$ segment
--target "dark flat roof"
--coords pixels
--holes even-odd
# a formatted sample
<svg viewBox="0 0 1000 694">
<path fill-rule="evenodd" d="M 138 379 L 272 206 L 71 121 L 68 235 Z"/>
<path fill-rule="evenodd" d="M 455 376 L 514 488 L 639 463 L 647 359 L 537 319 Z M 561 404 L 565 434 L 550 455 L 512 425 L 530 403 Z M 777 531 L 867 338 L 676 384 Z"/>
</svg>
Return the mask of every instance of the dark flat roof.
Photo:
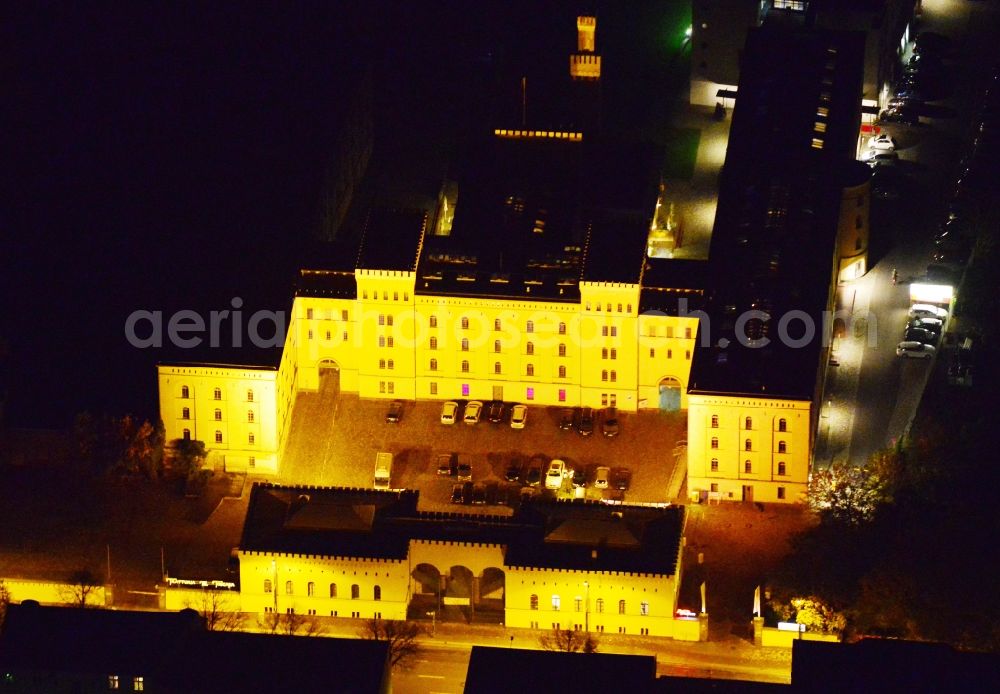
<svg viewBox="0 0 1000 694">
<path fill-rule="evenodd" d="M 356 263 L 356 268 L 369 269 L 411 271 L 415 270 L 421 241 L 427 221 L 427 214 L 421 209 L 392 209 L 376 207 L 370 211 L 364 227 L 363 236 Z"/>
<path fill-rule="evenodd" d="M 689 392 L 763 395 L 801 399 L 813 398 L 823 331 L 823 312 L 831 302 L 836 236 L 843 187 L 856 183 L 857 169 L 852 165 L 860 115 L 864 46 L 863 33 L 765 28 L 750 31 L 745 48 L 737 103 L 734 111 L 709 257 L 711 296 L 706 305 L 710 320 L 699 323 L 700 342 L 694 356 Z M 801 320 L 788 323 L 788 340 L 779 339 L 778 321 L 791 311 L 802 311 L 811 318 L 816 333 L 800 347 L 792 343 L 805 335 Z M 742 331 L 753 341 L 741 344 L 735 327 L 748 317 Z M 772 319 L 756 320 L 748 311 L 766 312 Z M 824 133 L 814 129 L 817 122 L 825 124 Z M 814 138 L 822 138 L 822 148 L 814 147 Z"/>
<path fill-rule="evenodd" d="M 220 692 L 225 691 L 256 692 L 327 692 L 334 681 L 338 692 L 381 692 L 388 677 L 388 643 L 369 640 L 287 636 L 207 631 L 204 620 L 192 609 L 171 613 L 41 606 L 30 603 L 9 606 L 0 641 L 0 670 L 15 674 L 15 682 L 25 676 L 50 675 L 94 682 L 98 688 L 106 688 L 108 675 L 119 674 L 122 690 L 132 689 L 131 676 L 143 676 L 148 691 Z"/>
<path fill-rule="evenodd" d="M 592 692 L 596 694 L 608 694 L 612 692 L 647 692 L 653 687 L 656 677 L 656 657 L 652 655 L 625 655 L 601 653 L 579 653 L 473 646 L 467 672 L 464 692 Z"/>
<path fill-rule="evenodd" d="M 419 539 L 504 545 L 507 565 L 601 571 L 620 571 L 674 575 L 684 516 L 684 507 L 612 506 L 598 503 L 525 501 L 513 516 L 417 512 L 418 491 L 382 491 L 343 488 L 287 487 L 259 483 L 252 488 L 240 550 L 401 560 L 407 558 L 409 541 Z"/>
<path fill-rule="evenodd" d="M 476 141 L 458 175 L 458 196 L 453 227 L 449 236 L 426 236 L 418 268 L 417 293 L 461 296 L 532 299 L 578 302 L 580 281 L 638 282 L 646 236 L 641 227 L 648 224 L 657 199 L 661 153 L 651 145 L 602 140 L 585 136 L 582 141 L 556 138 L 512 138 L 492 136 Z"/>
</svg>

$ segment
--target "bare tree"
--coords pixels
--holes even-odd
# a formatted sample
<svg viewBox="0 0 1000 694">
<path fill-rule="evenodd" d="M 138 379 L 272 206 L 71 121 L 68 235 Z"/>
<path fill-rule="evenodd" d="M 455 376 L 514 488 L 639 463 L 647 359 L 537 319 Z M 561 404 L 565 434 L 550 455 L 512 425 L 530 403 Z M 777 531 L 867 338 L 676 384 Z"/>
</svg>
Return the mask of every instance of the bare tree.
<svg viewBox="0 0 1000 694">
<path fill-rule="evenodd" d="M 258 628 L 267 633 L 272 634 L 308 636 L 319 636 L 324 632 L 323 627 L 314 619 L 300 614 L 292 613 L 281 614 L 270 612 L 258 617 L 257 622 Z"/>
<path fill-rule="evenodd" d="M 72 573 L 67 584 L 62 591 L 62 596 L 65 601 L 80 607 L 86 607 L 95 606 L 95 593 L 101 584 L 98 578 L 90 571 L 85 568 Z"/>
<path fill-rule="evenodd" d="M 9 590 L 2 579 L 0 579 L 0 627 L 1 629 L 5 619 L 7 609 L 11 602 L 11 596 Z"/>
<path fill-rule="evenodd" d="M 553 629 L 551 633 L 540 635 L 539 642 L 544 650 L 568 652 L 596 653 L 598 646 L 598 640 L 589 632 L 566 629 Z"/>
<path fill-rule="evenodd" d="M 193 606 L 189 601 L 187 606 L 197 610 L 199 614 L 205 621 L 207 629 L 211 631 L 239 631 L 243 624 L 244 616 L 239 611 L 233 610 L 229 592 L 211 589 L 203 593 L 200 600 Z"/>
<path fill-rule="evenodd" d="M 390 662 L 393 667 L 407 662 L 419 653 L 420 649 L 416 639 L 425 632 L 417 622 L 376 619 L 366 620 L 358 635 L 365 639 L 389 642 Z"/>
</svg>

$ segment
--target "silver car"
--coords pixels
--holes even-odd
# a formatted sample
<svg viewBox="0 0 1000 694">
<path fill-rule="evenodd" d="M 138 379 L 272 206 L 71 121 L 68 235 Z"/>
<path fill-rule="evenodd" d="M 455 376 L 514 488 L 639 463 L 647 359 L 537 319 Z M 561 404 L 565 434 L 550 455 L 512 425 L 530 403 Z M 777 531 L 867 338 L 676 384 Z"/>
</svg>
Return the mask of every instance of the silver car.
<svg viewBox="0 0 1000 694">
<path fill-rule="evenodd" d="M 913 341 L 903 341 L 898 344 L 896 350 L 896 355 L 900 357 L 911 358 L 919 358 L 928 359 L 933 357 L 935 353 L 935 348 L 931 345 Z"/>
</svg>

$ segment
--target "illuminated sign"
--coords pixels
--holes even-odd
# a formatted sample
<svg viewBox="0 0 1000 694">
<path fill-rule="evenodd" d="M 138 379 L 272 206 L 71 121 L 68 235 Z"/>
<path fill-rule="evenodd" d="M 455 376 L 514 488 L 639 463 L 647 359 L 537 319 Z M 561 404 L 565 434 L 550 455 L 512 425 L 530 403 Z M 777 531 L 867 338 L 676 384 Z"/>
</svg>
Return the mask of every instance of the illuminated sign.
<svg viewBox="0 0 1000 694">
<path fill-rule="evenodd" d="M 777 627 L 779 631 L 789 631 L 802 632 L 806 631 L 806 625 L 797 623 L 787 622 L 778 622 Z"/>
<path fill-rule="evenodd" d="M 171 577 L 166 577 L 167 585 L 172 586 L 181 586 L 235 590 L 237 585 L 233 582 L 217 580 L 200 580 L 182 579 Z"/>
<path fill-rule="evenodd" d="M 678 619 L 682 619 L 693 620 L 697 619 L 697 615 L 694 611 L 684 608 L 678 608 L 675 613 L 675 617 Z"/>
<path fill-rule="evenodd" d="M 954 287 L 950 285 L 943 285 L 914 283 L 910 285 L 910 294 L 911 302 L 918 303 L 947 304 L 951 302 L 954 294 Z"/>
</svg>

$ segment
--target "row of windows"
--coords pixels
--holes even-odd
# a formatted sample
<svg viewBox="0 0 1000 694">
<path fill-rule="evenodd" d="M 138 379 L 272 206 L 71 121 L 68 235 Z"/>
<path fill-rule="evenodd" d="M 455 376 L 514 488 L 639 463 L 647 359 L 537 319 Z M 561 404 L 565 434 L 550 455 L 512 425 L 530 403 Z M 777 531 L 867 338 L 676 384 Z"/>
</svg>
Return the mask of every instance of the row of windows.
<svg viewBox="0 0 1000 694">
<path fill-rule="evenodd" d="M 600 312 L 602 311 L 602 304 L 599 302 L 586 302 L 585 307 L 586 311 L 591 311 L 593 305 L 593 310 Z M 613 303 L 605 303 L 604 306 L 606 312 L 612 312 Z M 632 303 L 624 304 L 625 312 L 630 313 L 632 312 Z M 617 303 L 617 312 L 622 314 L 623 310 L 623 303 Z"/>
<path fill-rule="evenodd" d="M 778 432 L 787 432 L 787 420 L 784 418 L 779 418 L 778 423 Z M 753 422 L 752 417 L 748 416 L 744 418 L 744 429 L 749 430 L 753 430 Z M 711 428 L 719 428 L 719 415 L 712 414 L 711 419 Z"/>
<path fill-rule="evenodd" d="M 219 444 L 223 443 L 223 434 L 221 430 L 216 430 L 214 436 L 215 443 Z M 191 433 L 190 429 L 186 428 L 182 430 L 182 438 L 185 440 L 191 440 Z M 248 445 L 255 445 L 255 433 L 248 433 Z M 252 465 L 253 458 L 251 458 L 251 467 Z"/>
<path fill-rule="evenodd" d="M 786 487 L 779 486 L 776 490 L 776 495 L 777 499 L 782 500 L 786 500 Z M 719 493 L 719 483 L 711 483 L 710 487 L 710 491 L 714 493 Z M 752 494 L 752 486 L 749 488 Z M 730 493 L 730 497 L 733 495 Z"/>
<path fill-rule="evenodd" d="M 190 399 L 190 390 L 189 386 L 183 385 L 181 388 L 181 399 Z M 222 388 L 216 387 L 213 392 L 213 400 L 222 400 Z M 253 389 L 248 389 L 246 395 L 247 402 L 254 402 L 255 397 Z"/>
<path fill-rule="evenodd" d="M 389 301 L 389 291 L 383 290 L 381 295 L 383 301 Z M 392 301 L 399 301 L 399 297 L 400 295 L 398 291 L 392 291 Z M 371 297 L 374 301 L 379 299 L 379 295 L 378 291 L 371 291 Z M 369 297 L 369 292 L 366 290 L 362 290 L 362 299 L 366 301 Z M 403 301 L 409 301 L 409 295 L 407 291 L 402 292 Z"/>
<path fill-rule="evenodd" d="M 470 361 L 464 360 L 460 363 L 461 373 L 470 373 Z M 567 367 L 561 364 L 558 368 L 558 378 L 567 378 Z M 431 359 L 429 362 L 429 371 L 438 371 L 439 364 L 437 359 Z M 534 364 L 526 364 L 526 375 L 530 377 L 535 375 L 535 371 Z M 502 374 L 502 366 L 501 362 L 494 362 L 493 373 L 497 375 Z"/>
<path fill-rule="evenodd" d="M 331 331 L 327 330 L 325 336 L 326 341 L 332 341 L 332 336 Z M 348 341 L 349 337 L 348 331 L 343 331 L 342 336 L 342 341 Z M 314 340 L 314 332 L 310 329 L 307 336 L 309 340 Z"/>
<path fill-rule="evenodd" d="M 190 407 L 183 407 L 181 413 L 181 418 L 185 420 L 190 419 Z M 223 418 L 223 414 L 222 410 L 217 408 L 214 412 L 214 419 L 221 422 Z M 255 421 L 255 412 L 252 410 L 247 410 L 247 422 L 252 423 Z"/>
<path fill-rule="evenodd" d="M 345 321 L 349 321 L 349 315 L 348 310 L 345 309 L 341 311 L 341 320 Z M 311 308 L 307 308 L 306 313 L 306 319 L 314 319 L 314 310 Z M 334 312 L 331 310 L 329 315 L 331 320 L 334 318 Z"/>
<path fill-rule="evenodd" d="M 120 690 L 121 686 L 121 677 L 118 675 L 108 675 L 108 689 L 116 691 Z M 134 676 L 132 679 L 132 691 L 145 691 L 143 676 Z"/>
<path fill-rule="evenodd" d="M 779 462 L 777 468 L 777 475 L 784 476 L 787 474 L 786 462 Z M 719 462 L 717 458 L 713 458 L 710 462 L 710 468 L 712 472 L 719 472 Z M 748 459 L 744 464 L 744 473 L 748 474 L 752 473 L 752 463 Z"/>
<path fill-rule="evenodd" d="M 664 327 L 664 336 L 667 338 L 675 338 L 674 327 L 669 325 Z M 657 325 L 649 325 L 647 328 L 648 332 L 645 333 L 644 336 L 653 337 L 657 336 Z M 684 327 L 684 339 L 693 339 L 693 332 L 691 327 Z"/>
<path fill-rule="evenodd" d="M 539 610 L 539 598 L 537 594 L 532 594 L 529 599 L 530 610 Z M 560 610 L 561 606 L 561 596 L 553 594 L 551 598 L 552 609 L 556 611 Z M 605 609 L 605 602 L 603 598 L 597 598 L 595 602 L 595 612 L 600 613 L 604 613 Z M 574 610 L 578 612 L 582 611 L 583 598 L 580 596 L 574 596 Z M 649 603 L 643 600 L 640 604 L 640 615 L 645 616 L 649 614 Z M 618 601 L 618 614 L 626 614 L 626 601 L 623 599 Z"/>
<path fill-rule="evenodd" d="M 351 599 L 360 599 L 360 586 L 354 583 L 351 587 Z M 306 593 L 308 597 L 315 597 L 315 582 L 309 581 L 306 587 Z M 329 598 L 338 598 L 337 583 L 329 583 Z M 294 585 L 293 581 L 289 580 L 285 582 L 285 595 L 294 595 Z M 380 585 L 373 586 L 373 600 L 381 600 L 382 592 Z M 271 593 L 273 590 L 273 585 L 271 579 L 265 579 L 263 587 L 265 593 Z"/>
<path fill-rule="evenodd" d="M 778 441 L 778 453 L 787 453 L 787 443 L 784 441 Z M 711 449 L 719 449 L 719 441 L 718 437 L 712 437 L 710 440 L 710 445 Z M 752 446 L 752 440 L 748 438 L 744 443 L 744 451 L 751 452 L 754 450 Z"/>
<path fill-rule="evenodd" d="M 429 349 L 433 350 L 437 350 L 439 345 L 439 339 L 433 336 L 429 338 Z M 535 355 L 535 346 L 533 342 L 527 342 L 525 346 L 525 354 L 530 355 Z M 564 358 L 567 354 L 567 347 L 565 343 L 559 343 L 557 351 L 559 356 Z M 466 338 L 462 338 L 460 345 L 461 351 L 470 351 L 470 341 Z M 495 340 L 493 346 L 494 353 L 501 353 L 503 345 L 501 340 Z M 393 347 L 392 337 L 388 337 L 388 347 Z M 379 341 L 380 346 L 385 346 L 381 337 Z"/>
</svg>

